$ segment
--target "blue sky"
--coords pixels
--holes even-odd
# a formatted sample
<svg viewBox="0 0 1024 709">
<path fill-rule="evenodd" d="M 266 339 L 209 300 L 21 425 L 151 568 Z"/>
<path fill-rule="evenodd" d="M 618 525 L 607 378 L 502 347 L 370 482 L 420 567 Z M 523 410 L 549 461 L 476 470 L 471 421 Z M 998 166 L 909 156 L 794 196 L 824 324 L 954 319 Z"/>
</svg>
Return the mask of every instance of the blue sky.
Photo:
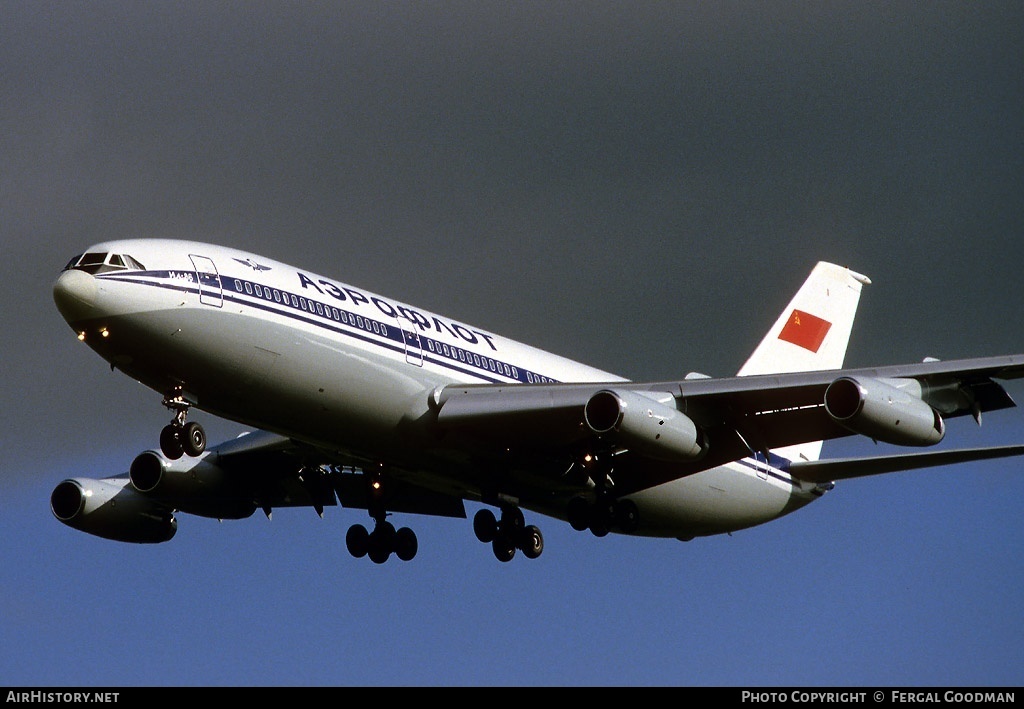
<svg viewBox="0 0 1024 709">
<path fill-rule="evenodd" d="M 158 395 L 110 369 L 76 339 L 53 306 L 50 286 L 62 265 L 89 244 L 112 238 L 175 236 L 235 245 L 640 380 L 734 373 L 817 260 L 832 260 L 869 275 L 847 361 L 854 366 L 1024 352 L 1020 313 L 1023 156 L 1020 4 L 705 3 L 271 3 L 161 4 L 13 2 L 0 9 L 0 179 L 4 309 L 0 309 L 4 515 L 0 515 L 0 684 L 14 686 L 273 686 L 432 685 L 831 686 L 1020 685 L 1024 675 L 1023 462 L 1006 460 L 849 481 L 803 511 L 763 527 L 688 543 L 594 536 L 539 518 L 547 546 L 541 559 L 500 564 L 472 535 L 471 521 L 407 517 L 421 541 L 415 561 L 377 566 L 348 556 L 343 535 L 361 512 L 288 510 L 225 523 L 181 515 L 177 537 L 159 547 L 118 544 L 71 531 L 51 517 L 49 491 L 66 476 L 120 474 L 167 421 Z M 1015 409 L 951 423 L 944 447 L 1024 441 L 1024 414 Z M 826 456 L 869 454 L 882 448 L 853 438 L 825 445 Z M 198 414 L 214 442 L 238 434 L 237 424 Z M 1006 385 L 1020 402 L 1024 383 Z"/>
</svg>

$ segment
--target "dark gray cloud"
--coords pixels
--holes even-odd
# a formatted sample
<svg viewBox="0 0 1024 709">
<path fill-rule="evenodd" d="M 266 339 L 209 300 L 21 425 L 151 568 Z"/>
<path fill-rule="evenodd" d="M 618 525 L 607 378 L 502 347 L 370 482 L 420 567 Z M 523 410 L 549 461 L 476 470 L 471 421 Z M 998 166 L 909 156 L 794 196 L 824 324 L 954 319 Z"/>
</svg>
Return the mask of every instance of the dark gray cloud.
<svg viewBox="0 0 1024 709">
<path fill-rule="evenodd" d="M 1023 12 L 1017 4 L 723 3 L 93 3 L 5 4 L 0 31 L 2 244 L 22 306 L 3 315 L 9 331 L 46 334 L 17 343 L 5 388 L 17 388 L 40 361 L 58 372 L 71 349 L 49 299 L 49 280 L 71 254 L 100 239 L 136 235 L 195 237 L 251 248 L 637 378 L 667 378 L 693 369 L 730 374 L 816 259 L 843 262 L 873 277 L 851 354 L 863 364 L 928 355 L 959 356 L 1021 350 L 1019 335 L 1004 328 L 1007 307 L 1023 294 L 1013 266 L 1021 252 L 1022 98 L 1019 51 Z M 81 377 L 95 376 L 95 361 L 75 359 Z"/>
</svg>

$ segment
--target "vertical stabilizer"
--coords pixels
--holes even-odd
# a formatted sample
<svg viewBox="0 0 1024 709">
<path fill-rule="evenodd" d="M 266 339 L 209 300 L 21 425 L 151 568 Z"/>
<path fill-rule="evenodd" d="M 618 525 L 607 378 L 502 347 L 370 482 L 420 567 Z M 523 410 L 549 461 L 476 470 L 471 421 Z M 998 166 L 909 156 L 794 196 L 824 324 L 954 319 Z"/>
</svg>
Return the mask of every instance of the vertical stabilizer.
<svg viewBox="0 0 1024 709">
<path fill-rule="evenodd" d="M 759 345 L 738 372 L 739 376 L 835 369 L 842 368 L 863 284 L 871 283 L 867 277 L 843 267 L 824 262 L 819 262 Z M 821 441 L 791 447 L 776 452 L 791 459 L 816 460 L 820 453 Z"/>
<path fill-rule="evenodd" d="M 862 287 L 871 282 L 868 278 L 843 267 L 820 261 L 759 345 L 738 372 L 739 376 L 834 369 L 842 368 Z"/>
</svg>

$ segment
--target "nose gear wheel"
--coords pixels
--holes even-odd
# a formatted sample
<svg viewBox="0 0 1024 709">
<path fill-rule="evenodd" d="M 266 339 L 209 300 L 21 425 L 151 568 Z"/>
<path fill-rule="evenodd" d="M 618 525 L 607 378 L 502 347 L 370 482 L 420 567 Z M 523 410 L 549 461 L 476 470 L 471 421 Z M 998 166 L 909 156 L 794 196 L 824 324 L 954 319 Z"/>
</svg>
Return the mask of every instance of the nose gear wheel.
<svg viewBox="0 0 1024 709">
<path fill-rule="evenodd" d="M 205 451 L 207 440 L 205 431 L 201 425 L 195 422 L 186 423 L 185 419 L 191 404 L 184 398 L 181 388 L 179 387 L 166 395 L 162 404 L 175 412 L 173 420 L 161 430 L 159 441 L 161 450 L 168 459 L 175 460 L 185 455 L 192 457 L 197 457 Z"/>
</svg>

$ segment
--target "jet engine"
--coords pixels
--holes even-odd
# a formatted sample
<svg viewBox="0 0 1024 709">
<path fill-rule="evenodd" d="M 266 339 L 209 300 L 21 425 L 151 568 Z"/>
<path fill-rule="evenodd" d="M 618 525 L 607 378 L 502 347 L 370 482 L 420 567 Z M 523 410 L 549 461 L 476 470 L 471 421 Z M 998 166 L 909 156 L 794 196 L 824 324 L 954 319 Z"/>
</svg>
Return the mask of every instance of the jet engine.
<svg viewBox="0 0 1024 709">
<path fill-rule="evenodd" d="M 172 461 L 167 459 L 155 451 L 150 450 L 140 454 L 133 460 L 129 472 L 130 481 L 135 490 L 149 498 L 159 500 L 183 512 L 216 519 L 242 519 L 250 516 L 257 510 L 250 488 L 214 462 L 208 453 L 199 458 L 184 458 Z"/>
<path fill-rule="evenodd" d="M 142 495 L 135 490 L 128 479 L 118 478 L 100 480 L 81 478 L 62 480 L 51 493 L 51 510 L 57 519 L 72 528 L 104 538 L 123 542 L 146 543 L 156 543 L 168 541 L 176 534 L 177 522 L 170 509 Z"/>
<path fill-rule="evenodd" d="M 943 439 L 945 431 L 944 421 L 936 410 L 915 393 L 921 386 L 913 379 L 895 379 L 885 380 L 866 378 L 840 377 L 832 382 L 825 392 L 824 401 L 826 411 L 832 419 L 849 430 L 887 443 L 918 446 L 935 445 Z"/>
<path fill-rule="evenodd" d="M 585 407 L 583 416 L 587 425 L 597 435 L 612 435 L 624 445 L 646 456 L 667 461 L 691 461 L 701 456 L 706 450 L 707 446 L 705 437 L 692 420 L 676 409 L 641 393 L 625 390 L 621 391 L 603 390 L 591 396 Z"/>
</svg>

